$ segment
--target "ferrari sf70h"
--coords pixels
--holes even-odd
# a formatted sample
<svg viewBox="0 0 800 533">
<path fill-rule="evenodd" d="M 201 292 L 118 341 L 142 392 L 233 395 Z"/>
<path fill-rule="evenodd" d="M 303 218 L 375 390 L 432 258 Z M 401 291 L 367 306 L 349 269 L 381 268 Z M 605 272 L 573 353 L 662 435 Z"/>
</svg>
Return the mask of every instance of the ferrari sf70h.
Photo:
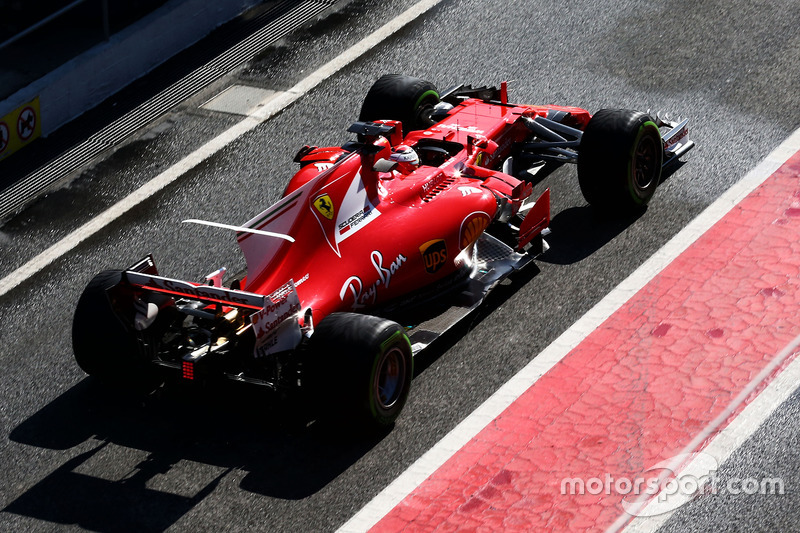
<svg viewBox="0 0 800 533">
<path fill-rule="evenodd" d="M 231 276 L 222 267 L 198 283 L 161 276 L 151 255 L 123 270 L 102 271 L 88 284 L 78 303 L 73 322 L 73 352 L 82 370 L 112 385 L 148 392 L 170 381 L 201 383 L 224 379 L 256 385 L 285 397 L 304 398 L 322 412 L 338 412 L 367 425 L 386 426 L 394 422 L 405 404 L 412 383 L 414 356 L 480 304 L 492 288 L 546 250 L 550 214 L 549 189 L 533 197 L 533 177 L 543 166 L 576 163 L 579 188 L 596 211 L 612 215 L 640 210 L 649 202 L 665 170 L 693 147 L 685 121 L 671 122 L 639 112 L 606 108 L 594 114 L 572 107 L 509 104 L 505 82 L 498 88 L 458 85 L 440 93 L 430 82 L 402 75 L 385 75 L 367 93 L 358 119 L 349 130 L 356 138 L 338 147 L 303 146 L 294 160 L 301 166 L 277 202 L 241 226 L 192 219 L 234 233 L 246 260 L 246 270 Z"/>
</svg>

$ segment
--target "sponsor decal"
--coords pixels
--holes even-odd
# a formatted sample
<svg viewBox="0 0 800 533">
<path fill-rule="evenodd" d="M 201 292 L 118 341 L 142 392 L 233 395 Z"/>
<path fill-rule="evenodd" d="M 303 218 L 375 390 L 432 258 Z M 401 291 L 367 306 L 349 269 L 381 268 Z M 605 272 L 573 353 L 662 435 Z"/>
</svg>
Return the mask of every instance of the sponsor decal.
<svg viewBox="0 0 800 533">
<path fill-rule="evenodd" d="M 683 139 L 688 136 L 688 128 L 684 127 L 684 128 L 667 142 L 665 148 L 670 148 L 674 146 L 680 142 Z"/>
<path fill-rule="evenodd" d="M 430 190 L 438 186 L 447 179 L 448 176 L 445 173 L 441 172 L 434 176 L 431 180 L 427 182 L 422 185 L 422 190 L 423 196 L 427 194 Z"/>
<path fill-rule="evenodd" d="M 323 162 L 321 163 L 314 163 L 314 165 L 318 171 L 318 172 L 322 172 L 329 169 L 333 167 L 335 165 L 332 163 L 327 162 Z"/>
<path fill-rule="evenodd" d="M 371 252 L 370 256 L 370 260 L 377 274 L 377 279 L 367 286 L 359 276 L 350 276 L 344 283 L 340 291 L 340 299 L 344 302 L 352 298 L 351 308 L 354 310 L 361 309 L 369 305 L 376 303 L 379 291 L 381 287 L 388 288 L 394 275 L 401 267 L 406 262 L 407 258 L 402 254 L 398 254 L 396 258 L 388 265 L 384 265 L 384 259 L 382 253 L 376 250 Z"/>
<path fill-rule="evenodd" d="M 348 232 L 356 228 L 368 219 L 372 209 L 371 206 L 365 206 L 363 210 L 354 214 L 349 218 L 338 225 L 338 230 L 340 234 Z"/>
<path fill-rule="evenodd" d="M 491 218 L 487 213 L 478 211 L 470 214 L 462 221 L 459 236 L 459 244 L 461 249 L 464 249 L 476 241 L 491 222 Z"/>
<path fill-rule="evenodd" d="M 332 200 L 328 194 L 323 194 L 314 200 L 313 204 L 317 211 L 329 220 L 332 220 L 334 215 L 334 209 Z"/>
<path fill-rule="evenodd" d="M 335 239 L 337 245 L 357 232 L 381 214 L 367 196 L 366 189 L 359 171 L 351 183 L 340 208 L 339 214 L 336 220 L 336 234 Z"/>
<path fill-rule="evenodd" d="M 314 209 L 311 210 L 315 215 L 330 247 L 340 257 L 339 244 L 354 234 L 380 215 L 379 210 L 375 207 L 367 196 L 366 189 L 359 171 L 355 176 L 342 200 L 334 211 L 333 202 L 329 194 L 322 194 L 313 201 Z M 328 212 L 327 206 L 331 206 Z"/>
<path fill-rule="evenodd" d="M 445 241 L 442 239 L 435 239 L 427 242 L 420 246 L 419 249 L 422 256 L 426 272 L 433 274 L 437 272 L 447 261 L 448 255 Z"/>
<path fill-rule="evenodd" d="M 295 288 L 300 286 L 309 279 L 310 275 L 307 273 L 296 282 L 292 280 L 293 286 L 288 283 L 283 285 L 277 289 L 271 294 L 267 297 L 273 302 L 283 301 Z"/>
<path fill-rule="evenodd" d="M 294 282 L 291 280 L 274 292 L 261 310 L 250 316 L 256 336 L 254 355 L 257 359 L 279 351 L 292 350 L 300 341 L 302 336 L 298 322 L 295 318 L 301 308 Z"/>
<path fill-rule="evenodd" d="M 483 135 L 485 132 L 475 126 L 461 126 L 458 124 L 439 124 L 438 127 L 446 129 L 454 130 L 459 132 L 463 132 L 470 133 L 478 135 Z"/>
<path fill-rule="evenodd" d="M 217 287 L 203 285 L 197 286 L 187 282 L 133 272 L 127 272 L 128 281 L 143 287 L 187 296 L 195 298 L 216 301 L 223 301 L 247 306 L 262 305 L 263 297 Z"/>
<path fill-rule="evenodd" d="M 468 196 L 472 194 L 481 193 L 481 190 L 475 187 L 467 186 L 462 186 L 457 189 L 461 192 L 462 196 Z"/>
<path fill-rule="evenodd" d="M 309 279 L 310 275 L 311 274 L 307 273 L 296 282 L 294 283 L 295 287 L 299 287 L 302 284 Z"/>
</svg>

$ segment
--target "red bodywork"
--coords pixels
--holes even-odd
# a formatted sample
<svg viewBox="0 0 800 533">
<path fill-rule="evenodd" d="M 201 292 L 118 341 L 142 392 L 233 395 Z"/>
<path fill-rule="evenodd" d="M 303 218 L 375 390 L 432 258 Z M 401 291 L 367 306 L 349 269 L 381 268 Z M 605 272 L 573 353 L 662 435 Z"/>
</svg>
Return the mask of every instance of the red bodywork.
<svg viewBox="0 0 800 533">
<path fill-rule="evenodd" d="M 291 235 L 295 242 L 240 231 L 237 237 L 247 261 L 248 275 L 241 286 L 244 291 L 267 295 L 293 279 L 303 310 L 312 309 L 315 323 L 334 311 L 362 311 L 410 293 L 456 272 L 468 259 L 472 245 L 502 211 L 515 213 L 531 194 L 531 185 L 497 170 L 509 155 L 513 144 L 530 139 L 532 133 L 518 120 L 522 116 L 533 117 L 555 110 L 570 112 L 573 127 L 583 129 L 591 116 L 587 111 L 576 108 L 516 106 L 468 98 L 453 109 L 446 119 L 423 131 L 414 131 L 402 138 L 400 122 L 382 121 L 384 125 L 395 126 L 395 132 L 367 139 L 366 148 L 307 148 L 299 154 L 302 167 L 289 184 L 282 200 L 247 223 L 244 227 Z M 422 165 L 411 174 L 373 171 L 376 162 L 389 158 L 392 146 L 402 143 L 424 152 L 427 146 L 447 150 L 447 159 L 437 166 Z M 545 193 L 528 215 L 520 232 L 520 247 L 538 235 L 549 224 L 549 192 Z"/>
<path fill-rule="evenodd" d="M 137 387 L 150 387 L 159 376 L 140 367 L 145 362 L 183 380 L 203 381 L 222 378 L 263 386 L 288 398 L 301 388 L 315 404 L 338 397 L 383 427 L 395 420 L 409 391 L 414 357 L 480 305 L 491 290 L 548 248 L 543 238 L 550 221 L 549 189 L 534 199 L 530 179 L 547 164 L 577 163 L 580 188 L 590 203 L 615 203 L 611 195 L 596 195 L 604 182 L 583 183 L 598 172 L 581 173 L 581 168 L 595 167 L 603 174 L 605 153 L 612 150 L 613 179 L 625 179 L 618 192 L 628 209 L 641 207 L 657 185 L 661 170 L 695 145 L 685 139 L 688 120 L 673 124 L 625 110 L 609 110 L 594 119 L 583 108 L 515 105 L 507 103 L 507 88 L 455 86 L 437 98 L 428 81 L 388 74 L 373 85 L 350 132 L 359 138 L 340 147 L 303 147 L 294 159 L 302 165 L 278 202 L 242 226 L 193 219 L 185 221 L 234 231 L 247 263 L 246 275 L 238 274 L 224 281 L 225 267 L 207 275 L 204 284 L 161 277 L 150 255 L 123 271 L 109 271 L 96 275 L 81 296 L 72 328 L 77 361 L 85 371 L 113 380 L 119 377 Z M 639 129 L 634 145 L 626 145 L 631 128 L 605 127 L 611 119 L 619 123 L 623 117 Z M 118 365 L 105 356 L 116 349 L 116 334 L 124 343 Z M 102 324 L 115 335 L 98 332 L 96 316 L 116 315 Z M 597 142 L 608 136 L 620 149 Z M 670 126 L 663 136 L 652 129 Z M 401 120 L 379 120 L 384 113 Z M 664 154 L 658 154 L 658 140 L 664 145 Z M 403 123 L 414 130 L 403 135 Z"/>
</svg>

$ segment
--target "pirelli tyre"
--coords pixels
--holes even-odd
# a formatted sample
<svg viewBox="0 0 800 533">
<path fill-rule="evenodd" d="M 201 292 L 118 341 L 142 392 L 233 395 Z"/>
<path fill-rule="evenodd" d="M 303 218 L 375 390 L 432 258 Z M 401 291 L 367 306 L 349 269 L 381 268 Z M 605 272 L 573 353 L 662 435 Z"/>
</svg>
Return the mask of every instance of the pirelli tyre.
<svg viewBox="0 0 800 533">
<path fill-rule="evenodd" d="M 349 420 L 361 425 L 377 428 L 387 427 L 394 423 L 405 405 L 410 389 L 413 372 L 413 360 L 410 343 L 402 326 L 392 321 L 372 316 L 352 313 L 333 313 L 322 320 L 316 328 L 309 342 L 307 367 L 309 392 L 320 415 L 341 420 Z"/>
<path fill-rule="evenodd" d="M 110 386 L 138 393 L 146 393 L 155 390 L 162 382 L 160 376 L 141 353 L 141 349 L 135 334 L 118 318 L 106 292 L 120 283 L 123 272 L 116 270 L 107 270 L 96 275 L 88 284 L 79 299 L 73 319 L 72 334 L 73 351 L 76 361 L 83 371 Z"/>
<path fill-rule="evenodd" d="M 652 118 L 645 113 L 618 109 L 604 109 L 596 113 L 586 126 L 580 144 L 577 163 L 579 183 L 583 196 L 589 204 L 607 213 L 631 213 L 642 209 L 651 199 L 660 181 L 664 150 L 659 128 Z"/>
<path fill-rule="evenodd" d="M 386 74 L 377 80 L 369 90 L 363 102 L 359 117 L 359 121 L 390 120 L 398 120 L 402 122 L 404 135 L 411 131 L 425 129 L 434 124 L 431 116 L 434 107 L 439 101 L 439 96 L 435 86 L 430 82 L 414 77 L 397 74 Z"/>
</svg>

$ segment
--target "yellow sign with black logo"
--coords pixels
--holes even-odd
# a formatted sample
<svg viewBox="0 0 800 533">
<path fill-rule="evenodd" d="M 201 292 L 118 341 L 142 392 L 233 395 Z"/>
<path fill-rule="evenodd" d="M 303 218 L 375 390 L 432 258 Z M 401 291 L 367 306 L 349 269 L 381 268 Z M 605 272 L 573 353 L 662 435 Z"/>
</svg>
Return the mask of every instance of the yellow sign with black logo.
<svg viewBox="0 0 800 533">
<path fill-rule="evenodd" d="M 419 249 L 423 259 L 426 272 L 433 274 L 446 264 L 448 255 L 445 241 L 442 239 L 437 239 L 426 242 Z"/>
<path fill-rule="evenodd" d="M 41 125 L 39 100 L 37 96 L 34 100 L 22 105 L 0 119 L 0 160 L 13 153 L 26 145 L 33 140 L 41 135 Z"/>
<path fill-rule="evenodd" d="M 334 215 L 334 208 L 330 197 L 327 193 L 314 200 L 313 204 L 318 211 L 329 220 L 332 220 Z"/>
</svg>

